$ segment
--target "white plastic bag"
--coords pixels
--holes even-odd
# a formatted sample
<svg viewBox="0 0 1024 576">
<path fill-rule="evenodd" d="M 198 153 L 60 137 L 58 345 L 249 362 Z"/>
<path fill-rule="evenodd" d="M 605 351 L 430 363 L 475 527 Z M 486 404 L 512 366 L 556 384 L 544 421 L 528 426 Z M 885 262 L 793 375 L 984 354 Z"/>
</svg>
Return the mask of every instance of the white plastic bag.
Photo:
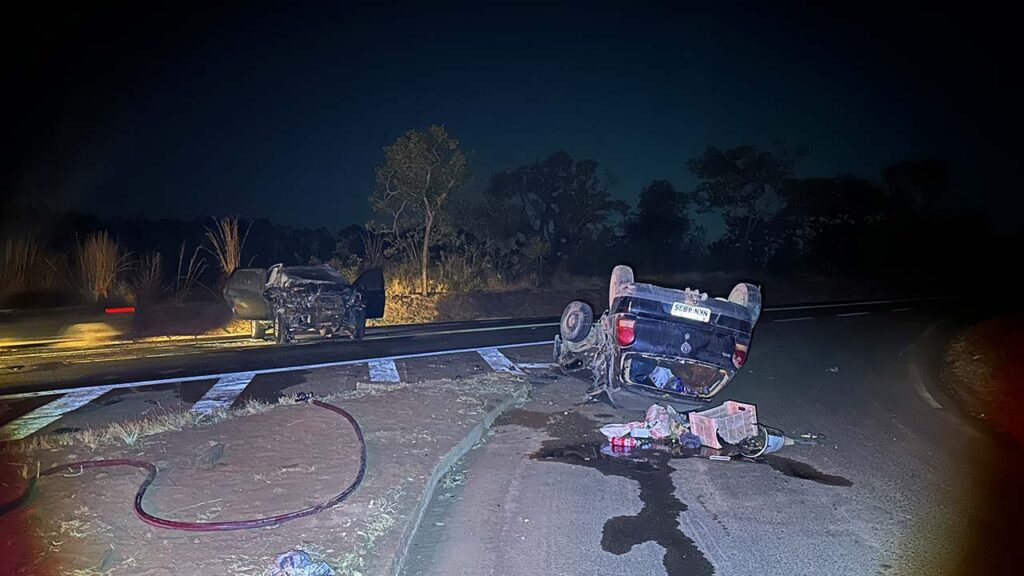
<svg viewBox="0 0 1024 576">
<path fill-rule="evenodd" d="M 665 407 L 656 404 L 652 404 L 646 411 L 645 420 L 646 426 L 650 432 L 650 437 L 657 440 L 663 439 L 669 437 L 671 433 L 670 419 L 668 411 Z"/>
</svg>

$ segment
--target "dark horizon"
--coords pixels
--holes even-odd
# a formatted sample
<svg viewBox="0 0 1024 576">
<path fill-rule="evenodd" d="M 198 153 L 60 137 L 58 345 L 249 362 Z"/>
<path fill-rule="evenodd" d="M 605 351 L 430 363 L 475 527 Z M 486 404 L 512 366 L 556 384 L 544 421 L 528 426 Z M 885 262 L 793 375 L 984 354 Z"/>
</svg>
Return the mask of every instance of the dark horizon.
<svg viewBox="0 0 1024 576">
<path fill-rule="evenodd" d="M 959 198 L 1003 226 L 1012 225 L 1021 202 L 1002 193 L 1016 176 L 1014 122 L 1006 115 L 1019 88 L 1006 76 L 1009 56 L 989 27 L 1002 25 L 994 17 L 899 10 L 895 12 L 746 5 L 684 9 L 669 6 L 582 8 L 465 7 L 445 10 L 306 7 L 287 11 L 214 9 L 141 14 L 131 7 L 73 14 L 60 21 L 48 14 L 25 15 L 18 43 L 32 55 L 15 62 L 9 109 L 17 112 L 2 173 L 5 198 L 105 215 L 189 218 L 228 213 L 312 228 L 366 222 L 375 166 L 383 162 L 382 148 L 406 131 L 442 123 L 470 155 L 470 189 L 482 189 L 493 172 L 540 160 L 557 149 L 595 160 L 613 179 L 612 196 L 632 203 L 651 180 L 666 179 L 685 191 L 696 182 L 684 164 L 709 145 L 807 148 L 795 167 L 798 176 L 854 175 L 876 181 L 883 166 L 904 160 L 947 159 Z"/>
</svg>

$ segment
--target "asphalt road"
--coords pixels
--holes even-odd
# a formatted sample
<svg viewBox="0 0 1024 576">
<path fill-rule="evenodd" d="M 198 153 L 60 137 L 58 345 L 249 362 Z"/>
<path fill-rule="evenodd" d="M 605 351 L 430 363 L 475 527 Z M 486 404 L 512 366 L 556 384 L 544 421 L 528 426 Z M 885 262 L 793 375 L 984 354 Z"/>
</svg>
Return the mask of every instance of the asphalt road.
<svg viewBox="0 0 1024 576">
<path fill-rule="evenodd" d="M 101 347 L 0 349 L 0 395 L 168 379 L 196 378 L 239 371 L 288 369 L 364 359 L 550 340 L 557 332 L 558 317 L 546 318 L 506 319 L 369 328 L 363 341 L 327 340 L 309 337 L 288 345 L 278 346 L 235 336 L 163 342 L 117 343 Z M 919 300 L 888 300 L 864 303 L 816 304 L 766 308 L 760 323 L 800 321 L 809 318 L 927 309 L 946 304 L 946 300 L 923 299 Z"/>
<path fill-rule="evenodd" d="M 638 461 L 606 458 L 599 452 L 597 428 L 603 423 L 639 419 L 639 411 L 599 404 L 578 405 L 585 383 L 541 369 L 529 371 L 535 389 L 530 403 L 502 420 L 437 494 L 408 557 L 406 574 L 928 574 L 997 573 L 996 564 L 1024 560 L 1014 535 L 1021 514 L 1023 456 L 963 416 L 936 380 L 936 353 L 960 315 L 956 303 L 931 301 L 788 308 L 766 311 L 757 327 L 747 366 L 720 396 L 757 404 L 759 419 L 797 437 L 804 433 L 824 436 L 814 445 L 790 446 L 770 463 L 657 458 Z M 556 332 L 555 318 L 372 330 L 364 342 L 308 342 L 280 347 L 237 341 L 160 345 L 126 345 L 101 351 L 37 351 L 0 357 L 0 396 L 41 394 L 18 402 L 45 402 L 54 392 L 126 384 L 118 402 L 162 388 L 133 385 L 186 379 L 207 380 L 196 399 L 224 374 L 259 372 L 261 395 L 295 384 L 292 374 L 369 358 L 413 356 L 548 340 Z M 503 349 L 512 362 L 523 365 L 547 360 L 548 348 L 536 346 Z"/>
<path fill-rule="evenodd" d="M 565 377 L 536 385 L 531 403 L 499 422 L 486 442 L 473 451 L 434 500 L 413 548 L 406 575 L 562 574 L 779 575 L 810 574 L 992 574 L 1018 571 L 1024 556 L 1017 541 L 1024 457 L 959 414 L 956 405 L 935 382 L 936 352 L 952 328 L 948 312 L 919 310 L 851 316 L 830 316 L 759 324 L 746 369 L 721 396 L 757 404 L 759 419 L 798 437 L 806 433 L 825 436 L 818 444 L 787 447 L 770 463 L 648 457 L 643 463 L 605 456 L 595 449 L 596 429 L 604 423 L 642 419 L 641 413 L 597 404 L 577 406 L 581 384 Z"/>
</svg>

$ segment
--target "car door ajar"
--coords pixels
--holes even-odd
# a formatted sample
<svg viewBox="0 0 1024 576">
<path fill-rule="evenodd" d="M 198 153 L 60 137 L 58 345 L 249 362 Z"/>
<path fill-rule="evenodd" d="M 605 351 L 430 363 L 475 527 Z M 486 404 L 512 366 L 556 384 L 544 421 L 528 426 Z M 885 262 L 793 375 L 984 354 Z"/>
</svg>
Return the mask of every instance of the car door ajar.
<svg viewBox="0 0 1024 576">
<path fill-rule="evenodd" d="M 224 294 L 225 299 L 233 309 L 236 318 L 244 320 L 270 320 L 269 304 L 263 296 L 267 278 L 267 270 L 258 268 L 238 269 L 233 272 L 225 285 Z"/>
</svg>

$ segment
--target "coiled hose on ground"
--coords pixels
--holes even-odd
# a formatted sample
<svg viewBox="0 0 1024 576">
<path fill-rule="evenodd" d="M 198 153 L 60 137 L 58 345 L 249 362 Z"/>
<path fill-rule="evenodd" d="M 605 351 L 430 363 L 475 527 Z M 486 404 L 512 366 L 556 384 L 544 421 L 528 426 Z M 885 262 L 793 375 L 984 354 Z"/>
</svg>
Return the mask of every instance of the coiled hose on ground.
<svg viewBox="0 0 1024 576">
<path fill-rule="evenodd" d="M 276 526 L 297 519 L 313 515 L 336 506 L 350 496 L 361 483 L 365 475 L 367 458 L 365 441 L 362 430 L 354 417 L 342 408 L 314 399 L 309 399 L 313 405 L 335 412 L 347 420 L 352 427 L 358 440 L 360 453 L 360 462 L 357 476 L 350 485 L 337 495 L 322 503 L 299 510 L 272 516 L 245 520 L 210 522 L 190 522 L 159 517 L 146 511 L 143 506 L 143 499 L 147 489 L 155 479 L 158 471 L 155 465 L 149 462 L 131 459 L 113 459 L 82 461 L 58 465 L 39 472 L 36 476 L 30 479 L 22 494 L 10 502 L 0 505 L 0 516 L 18 508 L 28 500 L 39 478 L 65 471 L 77 472 L 84 469 L 129 466 L 145 470 L 147 475 L 135 494 L 134 503 L 134 511 L 143 522 L 161 528 L 189 531 L 227 531 Z"/>
</svg>

